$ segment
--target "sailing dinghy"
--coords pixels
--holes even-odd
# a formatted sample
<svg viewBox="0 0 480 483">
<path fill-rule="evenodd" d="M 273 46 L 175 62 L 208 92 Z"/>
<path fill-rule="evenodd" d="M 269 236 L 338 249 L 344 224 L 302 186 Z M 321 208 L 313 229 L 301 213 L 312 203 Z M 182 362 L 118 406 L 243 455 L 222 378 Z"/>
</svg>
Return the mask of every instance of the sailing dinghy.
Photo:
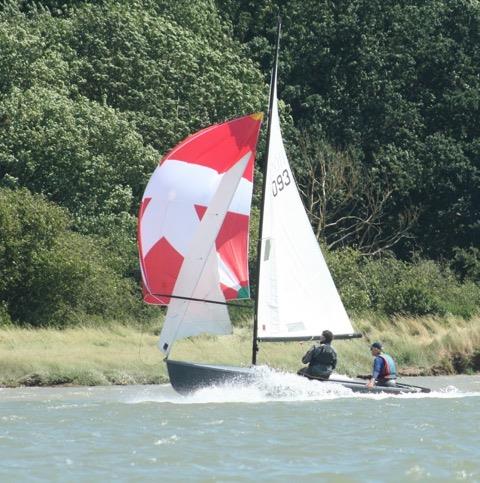
<svg viewBox="0 0 480 483">
<path fill-rule="evenodd" d="M 169 359 L 169 355 L 175 340 L 204 333 L 221 335 L 231 333 L 232 328 L 227 308 L 227 301 L 249 297 L 248 262 L 248 234 L 250 209 L 253 186 L 253 167 L 262 114 L 249 115 L 207 128 L 189 137 L 172 150 L 157 167 L 144 193 L 139 216 L 138 241 L 144 296 L 146 303 L 168 306 L 158 346 L 165 355 L 171 385 L 178 393 L 187 394 L 204 387 L 231 382 L 253 382 L 258 375 L 255 367 L 259 341 L 306 341 L 320 339 L 322 331 L 327 329 L 333 332 L 335 339 L 347 339 L 357 337 L 338 293 L 303 206 L 286 153 L 281 134 L 276 86 L 279 43 L 279 25 L 274 65 L 272 71 L 267 139 L 267 152 L 264 169 L 258 257 L 252 355 L 252 366 L 241 367 L 194 363 Z M 333 375 L 329 381 L 359 392 L 419 392 L 423 389 L 405 385 L 367 389 L 363 380 Z"/>
</svg>

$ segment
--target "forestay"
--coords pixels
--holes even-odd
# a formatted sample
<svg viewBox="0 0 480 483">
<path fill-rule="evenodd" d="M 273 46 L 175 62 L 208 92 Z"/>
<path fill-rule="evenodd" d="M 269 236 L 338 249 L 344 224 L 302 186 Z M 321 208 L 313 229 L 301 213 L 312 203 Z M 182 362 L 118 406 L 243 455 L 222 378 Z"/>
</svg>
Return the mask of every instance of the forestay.
<svg viewBox="0 0 480 483">
<path fill-rule="evenodd" d="M 323 329 L 327 329 L 338 335 L 353 334 L 353 328 L 340 298 L 313 231 L 301 200 L 286 154 L 281 134 L 276 91 L 276 69 L 272 80 L 273 100 L 271 116 L 270 142 L 268 147 L 267 178 L 263 219 L 258 299 L 258 340 L 307 338 L 320 335 Z"/>
</svg>

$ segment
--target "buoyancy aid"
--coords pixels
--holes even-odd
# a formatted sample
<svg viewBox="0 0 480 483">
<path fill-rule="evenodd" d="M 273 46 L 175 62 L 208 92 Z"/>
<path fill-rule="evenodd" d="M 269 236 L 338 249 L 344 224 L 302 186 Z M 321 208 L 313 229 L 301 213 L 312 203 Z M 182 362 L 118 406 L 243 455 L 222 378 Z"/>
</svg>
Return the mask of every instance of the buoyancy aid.
<svg viewBox="0 0 480 483">
<path fill-rule="evenodd" d="M 302 359 L 302 363 L 309 363 L 308 371 L 311 375 L 320 376 L 328 375 L 335 369 L 337 362 L 337 355 L 335 349 L 328 343 L 312 347 Z"/>
<path fill-rule="evenodd" d="M 397 379 L 397 374 L 396 365 L 392 357 L 385 353 L 377 355 L 383 360 L 383 365 L 380 373 L 377 379 Z"/>
</svg>

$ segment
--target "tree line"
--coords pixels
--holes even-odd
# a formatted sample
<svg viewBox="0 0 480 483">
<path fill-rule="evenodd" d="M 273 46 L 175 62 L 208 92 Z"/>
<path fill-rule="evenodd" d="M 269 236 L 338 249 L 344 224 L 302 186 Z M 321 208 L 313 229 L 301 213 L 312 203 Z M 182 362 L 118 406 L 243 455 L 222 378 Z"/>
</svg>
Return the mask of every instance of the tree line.
<svg viewBox="0 0 480 483">
<path fill-rule="evenodd" d="M 147 320 L 159 312 L 145 307 L 140 300 L 135 234 L 138 205 L 148 179 L 162 154 L 199 128 L 247 113 L 266 110 L 277 13 L 281 13 L 283 24 L 279 85 L 285 139 L 300 190 L 317 235 L 326 248 L 335 278 L 350 311 L 371 310 L 389 314 L 402 312 L 471 315 L 480 307 L 480 221 L 479 66 L 480 5 L 466 0 L 391 1 L 235 0 L 153 0 L 51 1 L 5 0 L 0 3 L 0 322 L 21 324 L 66 326 L 87 320 Z M 381 266 L 389 266 L 399 277 L 380 280 Z M 258 203 L 258 182 L 253 203 Z M 258 151 L 262 157 L 264 136 Z"/>
</svg>

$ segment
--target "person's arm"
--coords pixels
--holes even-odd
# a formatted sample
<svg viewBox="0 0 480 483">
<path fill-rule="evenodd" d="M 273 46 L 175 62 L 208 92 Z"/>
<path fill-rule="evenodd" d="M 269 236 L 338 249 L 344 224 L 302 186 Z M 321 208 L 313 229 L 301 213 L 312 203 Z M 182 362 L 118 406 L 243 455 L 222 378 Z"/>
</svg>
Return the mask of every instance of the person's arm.
<svg viewBox="0 0 480 483">
<path fill-rule="evenodd" d="M 337 354 L 335 350 L 333 350 L 333 354 L 332 369 L 335 369 L 337 364 Z"/>
<path fill-rule="evenodd" d="M 302 359 L 302 363 L 307 364 L 312 360 L 313 353 L 315 349 L 315 346 L 313 346 L 303 357 Z"/>
<path fill-rule="evenodd" d="M 372 376 L 373 380 L 377 380 L 381 372 L 383 363 L 383 359 L 382 358 L 377 356 L 374 361 L 373 372 Z"/>
<path fill-rule="evenodd" d="M 369 388 L 374 387 L 376 380 L 378 377 L 381 371 L 382 367 L 383 359 L 379 357 L 376 357 L 374 361 L 373 368 L 373 372 L 372 376 L 368 382 L 367 381 L 367 385 Z"/>
</svg>

